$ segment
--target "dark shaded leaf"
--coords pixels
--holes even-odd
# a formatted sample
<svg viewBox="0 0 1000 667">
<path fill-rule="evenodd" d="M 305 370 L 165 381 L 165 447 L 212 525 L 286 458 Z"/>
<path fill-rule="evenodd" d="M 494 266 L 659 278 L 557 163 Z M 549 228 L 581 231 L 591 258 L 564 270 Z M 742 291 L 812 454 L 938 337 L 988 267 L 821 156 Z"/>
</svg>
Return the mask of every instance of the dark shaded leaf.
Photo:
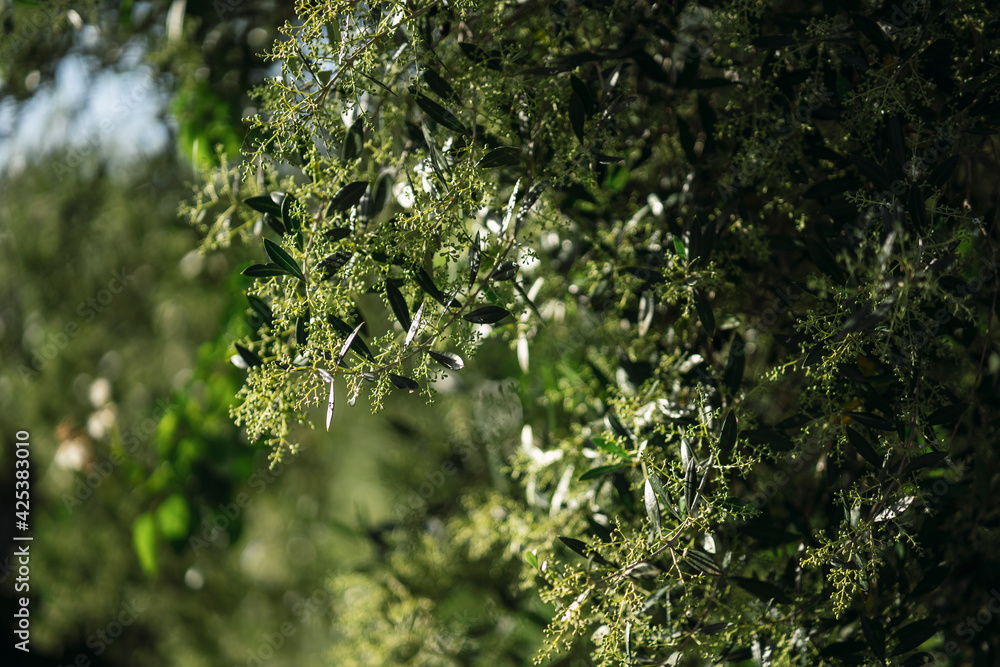
<svg viewBox="0 0 1000 667">
<path fill-rule="evenodd" d="M 391 172 L 383 172 L 376 180 L 372 192 L 372 205 L 371 216 L 374 216 L 381 212 L 390 200 L 391 196 L 392 188 L 394 182 Z"/>
<path fill-rule="evenodd" d="M 477 277 L 480 265 L 481 259 L 480 232 L 478 232 L 470 247 L 469 254 L 469 263 L 470 269 L 468 282 L 468 286 L 471 291 Z"/>
<path fill-rule="evenodd" d="M 262 359 L 255 353 L 239 344 L 235 344 L 235 348 L 240 356 L 249 368 L 261 365 L 263 364 Z"/>
<path fill-rule="evenodd" d="M 700 633 L 710 635 L 717 634 L 721 632 L 730 626 L 730 623 L 726 622 L 719 622 L 717 623 L 711 624 L 704 627 L 700 630 Z"/>
<path fill-rule="evenodd" d="M 766 602 L 772 600 L 778 604 L 790 604 L 792 601 L 784 591 L 772 584 L 757 579 L 740 577 L 731 577 L 730 579 L 743 589 L 761 600 Z"/>
<path fill-rule="evenodd" d="M 843 642 L 836 642 L 830 644 L 820 651 L 820 656 L 831 658 L 844 658 L 855 655 L 863 651 L 866 646 L 864 642 L 856 641 L 847 641 Z"/>
<path fill-rule="evenodd" d="M 936 167 L 933 170 L 927 178 L 926 182 L 930 187 L 939 188 L 946 184 L 949 181 L 954 170 L 959 163 L 961 159 L 959 155 L 952 155 Z"/>
<path fill-rule="evenodd" d="M 339 189 L 330 202 L 327 211 L 328 214 L 338 211 L 346 210 L 357 204 L 361 199 L 369 185 L 369 181 L 356 181 L 348 184 Z"/>
<path fill-rule="evenodd" d="M 264 239 L 263 242 L 266 253 L 273 263 L 277 265 L 289 273 L 297 277 L 301 280 L 305 279 L 296 261 L 284 250 L 269 239 Z"/>
<path fill-rule="evenodd" d="M 433 119 L 437 123 L 449 129 L 462 134 L 469 134 L 468 130 L 464 126 L 453 113 L 433 100 L 419 93 L 414 93 L 414 99 L 419 107 Z"/>
<path fill-rule="evenodd" d="M 636 266 L 628 266 L 620 268 L 622 270 L 627 272 L 639 279 L 650 284 L 655 284 L 665 282 L 665 277 L 661 272 L 644 267 Z"/>
<path fill-rule="evenodd" d="M 742 382 L 745 365 L 745 344 L 742 336 L 736 333 L 732 342 L 723 376 L 724 383 L 732 395 L 736 395 Z"/>
<path fill-rule="evenodd" d="M 710 304 L 707 297 L 702 290 L 696 288 L 694 291 L 694 297 L 696 309 L 700 320 L 710 336 L 714 335 L 715 329 L 715 318 Z"/>
<path fill-rule="evenodd" d="M 350 336 L 354 330 L 352 327 L 342 320 L 331 314 L 327 316 L 327 321 L 336 329 L 346 336 Z M 374 361 L 374 357 L 369 348 L 359 336 L 356 336 L 351 344 L 352 349 L 358 354 L 366 356 L 369 360 Z"/>
<path fill-rule="evenodd" d="M 725 419 L 722 429 L 719 446 L 720 450 L 720 462 L 727 462 L 729 454 L 731 453 L 737 441 L 738 429 L 737 418 L 731 409 Z"/>
<path fill-rule="evenodd" d="M 691 517 L 695 512 L 698 499 L 697 465 L 696 460 L 693 456 L 688 459 L 685 471 L 684 486 L 686 514 Z"/>
<path fill-rule="evenodd" d="M 893 654 L 894 656 L 901 655 L 915 649 L 932 637 L 937 633 L 937 629 L 934 624 L 930 619 L 925 619 L 908 624 L 896 631 L 895 636 L 898 642 L 897 647 Z"/>
<path fill-rule="evenodd" d="M 559 540 L 568 548 L 582 557 L 588 560 L 592 558 L 595 562 L 608 567 L 617 567 L 585 543 L 577 539 L 569 537 L 559 536 Z"/>
<path fill-rule="evenodd" d="M 569 115 L 573 132 L 581 143 L 584 143 L 585 110 L 584 103 L 574 91 L 570 96 L 569 105 Z"/>
<path fill-rule="evenodd" d="M 878 416 L 871 413 L 861 412 L 847 412 L 846 416 L 859 423 L 870 428 L 878 430 L 889 431 L 893 430 L 893 424 L 886 420 Z"/>
<path fill-rule="evenodd" d="M 871 647 L 880 661 L 884 664 L 886 659 L 886 653 L 885 636 L 884 631 L 880 623 L 875 619 L 869 619 L 862 616 L 861 621 L 862 631 L 868 643 Z"/>
<path fill-rule="evenodd" d="M 412 393 L 419 388 L 418 383 L 407 377 L 402 376 L 390 373 L 389 375 L 391 383 L 397 388 L 406 390 L 410 393 Z"/>
<path fill-rule="evenodd" d="M 271 215 L 280 218 L 282 214 L 282 209 L 281 204 L 277 202 L 269 195 L 261 195 L 244 199 L 243 203 L 249 206 L 255 210 L 262 213 Z"/>
<path fill-rule="evenodd" d="M 498 265 L 492 274 L 491 279 L 497 281 L 504 281 L 512 279 L 516 274 L 519 267 L 515 262 L 507 260 Z"/>
<path fill-rule="evenodd" d="M 341 159 L 345 162 L 351 162 L 359 157 L 362 153 L 364 141 L 364 121 L 363 117 L 358 117 L 348 130 L 345 136 L 341 151 Z"/>
<path fill-rule="evenodd" d="M 501 307 L 492 305 L 488 305 L 479 308 L 463 316 L 464 319 L 470 322 L 482 324 L 494 324 L 512 313 Z"/>
<path fill-rule="evenodd" d="M 520 162 L 521 150 L 515 147 L 503 146 L 490 151 L 475 165 L 480 168 L 493 168 L 517 164 Z"/>
<path fill-rule="evenodd" d="M 248 267 L 241 272 L 244 275 L 250 277 L 266 277 L 286 275 L 291 275 L 288 271 L 273 263 L 267 263 L 265 264 L 255 264 Z"/>
<path fill-rule="evenodd" d="M 596 100 L 590 90 L 584 82 L 575 75 L 570 75 L 570 81 L 573 92 L 577 95 L 583 105 L 583 110 L 587 116 L 593 115 L 597 110 Z"/>
<path fill-rule="evenodd" d="M 948 456 L 947 452 L 932 452 L 917 457 L 911 460 L 909 464 L 904 468 L 903 473 L 906 474 L 917 470 L 935 465 L 943 460 Z"/>
<path fill-rule="evenodd" d="M 873 161 L 858 154 L 850 154 L 851 161 L 862 175 L 877 186 L 880 191 L 891 191 L 892 182 L 887 173 Z"/>
<path fill-rule="evenodd" d="M 603 477 L 614 472 L 628 467 L 628 464 L 619 463 L 619 464 L 604 465 L 595 467 L 587 471 L 577 479 L 579 481 L 586 481 Z"/>
<path fill-rule="evenodd" d="M 461 370 L 464 366 L 464 361 L 457 355 L 453 353 L 444 351 L 428 351 L 429 356 L 442 365 L 452 370 Z"/>
<path fill-rule="evenodd" d="M 281 217 L 285 230 L 290 233 L 294 233 L 300 229 L 302 225 L 301 212 L 298 207 L 296 198 L 290 195 L 286 195 L 283 199 L 281 205 Z"/>
<path fill-rule="evenodd" d="M 958 403 L 941 407 L 928 415 L 926 424 L 931 425 L 940 425 L 953 423 L 959 419 L 968 408 L 970 404 L 966 403 Z"/>
<path fill-rule="evenodd" d="M 426 69 L 422 75 L 429 88 L 441 99 L 451 101 L 460 104 L 461 102 L 458 96 L 450 84 L 434 71 L 430 69 Z"/>
<path fill-rule="evenodd" d="M 850 427 L 846 427 L 845 431 L 850 444 L 860 455 L 877 469 L 881 469 L 883 460 L 878 454 L 875 449 L 867 439 L 859 433 Z"/>
<path fill-rule="evenodd" d="M 340 240 L 346 238 L 351 235 L 351 230 L 345 227 L 343 228 L 334 228 L 324 233 L 325 237 L 332 241 Z"/>
<path fill-rule="evenodd" d="M 530 188 L 525 195 L 516 217 L 514 231 L 515 236 L 524 223 L 530 210 L 539 198 L 544 190 L 548 187 L 548 182 L 544 180 L 537 183 Z"/>
<path fill-rule="evenodd" d="M 356 338 L 359 331 L 363 327 L 364 323 L 362 322 L 355 327 L 345 340 L 336 360 L 336 365 L 340 365 L 343 359 L 346 355 L 352 344 Z"/>
<path fill-rule="evenodd" d="M 870 18 L 856 13 L 850 15 L 856 29 L 864 35 L 884 54 L 895 54 L 895 50 L 892 43 L 877 22 Z"/>
<path fill-rule="evenodd" d="M 409 330 L 412 323 L 404 296 L 391 280 L 385 279 L 385 286 L 386 295 L 392 310 L 403 330 Z"/>
<path fill-rule="evenodd" d="M 351 253 L 343 251 L 336 251 L 320 262 L 317 267 L 321 272 L 322 280 L 327 280 L 333 277 L 352 257 Z"/>
<path fill-rule="evenodd" d="M 404 347 L 408 346 L 418 331 L 424 307 L 424 303 L 422 302 L 415 313 L 411 324 L 408 330 L 404 343 Z"/>
<path fill-rule="evenodd" d="M 421 267 L 417 267 L 412 270 L 414 278 L 421 289 L 434 299 L 446 307 L 449 307 L 444 295 L 436 285 L 430 275 Z"/>
<path fill-rule="evenodd" d="M 279 217 L 266 213 L 263 217 L 264 222 L 276 233 L 280 236 L 284 235 L 286 230 Z"/>
<path fill-rule="evenodd" d="M 310 313 L 308 309 L 304 315 L 296 318 L 296 328 L 295 330 L 296 344 L 301 347 L 305 346 L 307 342 L 307 328 L 310 318 Z"/>
<path fill-rule="evenodd" d="M 678 115 L 677 120 L 680 144 L 690 164 L 694 164 L 697 159 L 695 152 L 695 137 L 689 125 L 686 120 Z"/>
</svg>

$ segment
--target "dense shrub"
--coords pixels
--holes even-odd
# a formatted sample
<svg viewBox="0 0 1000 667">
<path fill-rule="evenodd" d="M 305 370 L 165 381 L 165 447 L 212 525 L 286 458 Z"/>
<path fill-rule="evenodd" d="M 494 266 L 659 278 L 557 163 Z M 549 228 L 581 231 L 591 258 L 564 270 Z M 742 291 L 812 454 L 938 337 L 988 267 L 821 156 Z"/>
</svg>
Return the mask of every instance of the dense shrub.
<svg viewBox="0 0 1000 667">
<path fill-rule="evenodd" d="M 238 237 L 259 247 L 261 262 L 244 270 L 262 326 L 235 349 L 248 374 L 234 417 L 278 459 L 296 447 L 292 427 L 323 405 L 328 429 L 362 390 L 378 409 L 390 390 L 432 392 L 439 377 L 474 372 L 476 348 L 500 342 L 511 350 L 487 375 L 517 375 L 519 446 L 474 422 L 461 425 L 435 449 L 451 500 L 403 512 L 371 532 L 385 559 L 335 582 L 344 595 L 343 643 L 333 648 L 338 664 L 520 664 L 534 653 L 542 625 L 546 634 L 535 659 L 553 664 L 694 664 L 711 660 L 760 664 L 995 663 L 999 624 L 989 604 L 998 596 L 996 430 L 998 387 L 996 241 L 997 22 L 984 3 L 766 3 L 528 2 L 304 3 L 271 52 L 282 73 L 258 90 L 260 108 L 239 167 L 210 173 L 187 215 L 204 229 L 209 249 Z"/>
</svg>

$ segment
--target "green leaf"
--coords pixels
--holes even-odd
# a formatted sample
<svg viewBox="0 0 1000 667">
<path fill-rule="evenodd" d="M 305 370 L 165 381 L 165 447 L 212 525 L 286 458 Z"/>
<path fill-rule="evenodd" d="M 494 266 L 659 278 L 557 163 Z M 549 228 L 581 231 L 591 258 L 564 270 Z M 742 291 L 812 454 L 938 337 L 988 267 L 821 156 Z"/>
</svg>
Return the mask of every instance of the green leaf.
<svg viewBox="0 0 1000 667">
<path fill-rule="evenodd" d="M 849 427 L 845 427 L 847 438 L 852 447 L 866 460 L 870 463 L 877 469 L 881 469 L 882 465 L 882 457 L 879 456 L 875 449 L 867 439 L 855 430 Z"/>
<path fill-rule="evenodd" d="M 372 190 L 372 204 L 371 214 L 372 218 L 382 211 L 390 199 L 393 183 L 393 175 L 389 172 L 383 172 L 376 180 Z"/>
<path fill-rule="evenodd" d="M 569 114 L 572 130 L 582 145 L 584 141 L 585 117 L 586 115 L 584 103 L 574 91 L 570 96 L 569 105 Z"/>
<path fill-rule="evenodd" d="M 351 335 L 354 329 L 344 321 L 331 314 L 327 316 L 327 320 L 332 326 L 343 334 L 347 336 Z M 357 354 L 366 356 L 369 360 L 374 361 L 374 357 L 369 348 L 359 336 L 354 338 L 351 346 Z"/>
<path fill-rule="evenodd" d="M 328 214 L 338 211 L 344 211 L 356 205 L 361 199 L 369 185 L 369 181 L 355 181 L 341 187 L 331 200 L 327 210 Z"/>
<path fill-rule="evenodd" d="M 537 570 L 541 571 L 539 567 L 538 560 L 536 554 L 532 552 L 525 552 L 525 560 Z"/>
<path fill-rule="evenodd" d="M 404 331 L 411 327 L 411 320 L 405 299 L 400 291 L 390 279 L 385 279 L 385 292 L 391 308 Z"/>
<path fill-rule="evenodd" d="M 402 376 L 390 373 L 389 376 L 391 381 L 394 386 L 400 389 L 404 389 L 411 393 L 419 388 L 418 383 L 407 377 Z"/>
<path fill-rule="evenodd" d="M 157 548 L 158 544 L 156 522 L 152 514 L 145 512 L 137 517 L 133 523 L 132 529 L 133 535 L 133 546 L 141 566 L 147 575 L 156 576 L 158 569 Z"/>
<path fill-rule="evenodd" d="M 433 281 L 432 277 L 421 267 L 417 267 L 412 270 L 413 277 L 421 288 L 425 292 L 434 299 L 446 307 L 449 307 L 444 295 Z"/>
<path fill-rule="evenodd" d="M 301 280 L 305 279 L 298 264 L 286 251 L 269 239 L 264 239 L 263 242 L 266 253 L 273 263 L 284 269 L 287 272 L 297 277 Z"/>
<path fill-rule="evenodd" d="M 745 344 L 742 336 L 737 333 L 734 336 L 730 349 L 725 369 L 723 375 L 723 380 L 729 391 L 734 396 L 738 393 L 743 377 L 745 365 Z"/>
<path fill-rule="evenodd" d="M 271 195 L 261 195 L 244 199 L 243 203 L 249 206 L 260 213 L 270 214 L 278 218 L 282 216 L 282 208 L 281 203 L 275 201 Z"/>
<path fill-rule="evenodd" d="M 242 275 L 255 278 L 260 277 L 270 277 L 274 276 L 291 275 L 288 271 L 273 263 L 267 263 L 265 264 L 254 264 L 241 271 Z"/>
<path fill-rule="evenodd" d="M 336 365 L 339 366 L 356 338 L 359 331 L 363 327 L 364 323 L 362 322 L 356 326 L 345 340 L 336 360 Z"/>
<path fill-rule="evenodd" d="M 715 329 L 715 318 L 710 304 L 707 297 L 702 290 L 695 288 L 694 293 L 695 305 L 700 319 L 703 325 L 708 332 L 710 336 L 714 335 Z"/>
<path fill-rule="evenodd" d="M 414 99 L 419 107 L 440 125 L 459 133 L 464 134 L 469 134 L 468 131 L 455 115 L 444 107 L 433 100 L 419 93 L 414 93 Z"/>
<path fill-rule="evenodd" d="M 672 499 L 669 493 L 663 485 L 658 474 L 654 473 L 647 476 L 647 480 L 651 485 L 653 489 L 660 501 L 661 508 L 666 508 L 676 519 L 680 520 L 680 518 L 675 508 L 674 508 Z"/>
<path fill-rule="evenodd" d="M 927 425 L 937 425 L 950 424 L 956 421 L 962 416 L 969 406 L 969 403 L 958 403 L 942 407 L 928 415 L 927 420 Z"/>
<path fill-rule="evenodd" d="M 762 601 L 767 602 L 771 600 L 778 604 L 791 604 L 792 601 L 785 592 L 772 584 L 752 578 L 736 577 L 729 577 L 733 582 Z"/>
<path fill-rule="evenodd" d="M 332 421 L 335 405 L 335 383 L 333 378 L 331 377 L 329 381 L 330 386 L 326 418 L 326 430 L 329 431 Z"/>
<path fill-rule="evenodd" d="M 644 501 L 647 514 L 651 522 L 651 528 L 656 536 L 661 536 L 662 532 L 659 503 L 658 503 L 655 491 L 648 478 L 647 478 L 644 484 Z"/>
<path fill-rule="evenodd" d="M 507 260 L 498 265 L 491 276 L 491 279 L 495 281 L 506 281 L 512 279 L 516 274 L 519 267 L 515 262 Z"/>
<path fill-rule="evenodd" d="M 521 150 L 514 147 L 500 147 L 488 152 L 479 162 L 475 165 L 480 168 L 493 168 L 517 164 L 520 162 Z"/>
<path fill-rule="evenodd" d="M 597 110 L 596 101 L 590 90 L 584 82 L 576 76 L 571 74 L 570 81 L 573 92 L 580 100 L 583 106 L 584 113 L 588 116 L 593 115 Z"/>
<path fill-rule="evenodd" d="M 512 313 L 501 307 L 492 305 L 488 305 L 479 308 L 463 316 L 464 319 L 470 322 L 484 324 L 495 324 Z"/>
<path fill-rule="evenodd" d="M 884 664 L 886 659 L 886 653 L 885 636 L 884 631 L 880 623 L 875 619 L 870 619 L 862 616 L 861 623 L 863 634 L 879 660 Z"/>
<path fill-rule="evenodd" d="M 261 299 L 254 295 L 247 295 L 248 302 L 255 313 L 260 319 L 264 325 L 271 328 L 273 321 L 273 315 L 269 306 Z"/>
<path fill-rule="evenodd" d="M 706 552 L 699 549 L 689 548 L 683 554 L 681 561 L 698 570 L 712 576 L 721 576 L 723 572 L 711 555 Z"/>
<path fill-rule="evenodd" d="M 414 316 L 411 324 L 408 330 L 404 344 L 404 348 L 408 346 L 415 336 L 419 328 L 424 306 L 423 301 L 418 308 Z"/>
<path fill-rule="evenodd" d="M 737 419 L 734 412 L 730 410 L 725 419 L 722 429 L 719 446 L 720 450 L 720 462 L 726 462 L 737 441 L 738 429 Z"/>
<path fill-rule="evenodd" d="M 345 162 L 351 162 L 359 157 L 362 153 L 364 141 L 364 118 L 359 116 L 347 131 L 341 151 L 341 159 Z"/>
<path fill-rule="evenodd" d="M 328 280 L 334 276 L 352 257 L 351 253 L 343 251 L 336 251 L 318 263 L 317 268 L 321 271 L 322 280 Z"/>
<path fill-rule="evenodd" d="M 870 428 L 878 430 L 889 431 L 893 430 L 893 424 L 885 419 L 874 414 L 865 412 L 847 412 L 846 416 L 859 423 Z"/>
<path fill-rule="evenodd" d="M 682 259 L 686 257 L 686 250 L 683 241 L 679 236 L 675 235 L 673 237 L 673 244 L 678 256 L 682 258 Z"/>
<path fill-rule="evenodd" d="M 458 96 L 450 84 L 435 72 L 430 69 L 425 69 L 422 76 L 430 89 L 442 100 L 449 100 L 459 104 L 461 103 Z"/>
<path fill-rule="evenodd" d="M 917 470 L 935 465 L 949 456 L 946 452 L 932 452 L 917 457 L 911 460 L 909 464 L 903 470 L 904 475 Z"/>
<path fill-rule="evenodd" d="M 155 513 L 156 524 L 161 535 L 169 540 L 180 540 L 188 537 L 190 522 L 190 510 L 187 502 L 183 495 L 176 493 L 169 496 L 160 504 Z"/>
<path fill-rule="evenodd" d="M 476 236 L 470 247 L 469 254 L 469 262 L 470 270 L 468 282 L 468 286 L 471 291 L 477 277 L 480 265 L 481 257 L 480 232 L 477 231 Z"/>
<path fill-rule="evenodd" d="M 262 360 L 258 355 L 239 344 L 235 344 L 235 348 L 237 352 L 249 368 L 250 368 L 264 364 Z"/>
<path fill-rule="evenodd" d="M 615 565 L 602 556 L 595 550 L 580 540 L 571 537 L 559 536 L 559 540 L 568 548 L 582 557 L 588 560 L 593 559 L 595 562 L 608 567 L 616 567 Z"/>
<path fill-rule="evenodd" d="M 605 436 L 594 436 L 591 439 L 595 446 L 607 453 L 615 455 L 627 460 L 631 460 L 631 454 L 615 441 L 613 438 Z"/>
<path fill-rule="evenodd" d="M 296 344 L 301 347 L 307 346 L 307 328 L 310 318 L 309 310 L 307 309 L 304 315 L 296 318 L 296 327 L 295 332 Z"/>
<path fill-rule="evenodd" d="M 592 468 L 579 477 L 577 481 L 586 481 L 603 477 L 614 472 L 628 467 L 628 464 L 618 463 L 620 464 L 603 465 Z"/>
<path fill-rule="evenodd" d="M 281 218 L 284 224 L 284 229 L 290 233 L 294 233 L 302 227 L 301 213 L 298 207 L 296 198 L 290 195 L 286 195 L 282 201 L 281 206 Z"/>
<path fill-rule="evenodd" d="M 445 351 L 428 351 L 428 354 L 440 364 L 452 370 L 461 370 L 464 366 L 464 361 L 457 355 L 453 353 Z"/>
</svg>

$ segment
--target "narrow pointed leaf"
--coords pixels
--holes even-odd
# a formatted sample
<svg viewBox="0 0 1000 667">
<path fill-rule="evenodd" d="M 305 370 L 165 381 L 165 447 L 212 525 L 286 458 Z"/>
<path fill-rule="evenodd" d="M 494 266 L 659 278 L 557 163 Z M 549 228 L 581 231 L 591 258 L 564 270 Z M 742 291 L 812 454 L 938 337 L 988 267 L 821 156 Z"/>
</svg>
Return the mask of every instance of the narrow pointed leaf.
<svg viewBox="0 0 1000 667">
<path fill-rule="evenodd" d="M 390 373 L 389 376 L 391 381 L 394 386 L 400 389 L 404 389 L 411 393 L 419 388 L 419 384 L 410 378 Z"/>
<path fill-rule="evenodd" d="M 710 304 L 707 297 L 701 289 L 695 289 L 694 292 L 695 305 L 700 319 L 703 325 L 708 332 L 710 336 L 714 335 L 715 329 L 715 318 Z"/>
<path fill-rule="evenodd" d="M 482 324 L 494 324 L 511 314 L 510 312 L 503 308 L 498 306 L 488 305 L 479 308 L 463 316 L 464 319 L 470 322 Z"/>
<path fill-rule="evenodd" d="M 497 148 L 489 152 L 475 165 L 480 168 L 494 168 L 517 164 L 520 162 L 521 150 L 515 147 L 508 147 L 507 146 Z"/>
<path fill-rule="evenodd" d="M 588 560 L 592 558 L 595 562 L 605 566 L 615 567 L 613 564 L 585 543 L 577 539 L 563 536 L 559 536 L 559 540 L 568 548 L 582 557 Z"/>
<path fill-rule="evenodd" d="M 286 195 L 282 201 L 281 206 L 281 218 L 284 228 L 288 232 L 293 233 L 297 231 L 301 228 L 301 213 L 298 208 L 296 198 L 290 195 Z"/>
<path fill-rule="evenodd" d="M 572 129 L 578 140 L 582 143 L 584 142 L 585 112 L 584 103 L 574 91 L 570 97 L 568 110 Z"/>
<path fill-rule="evenodd" d="M 248 367 L 255 367 L 263 364 L 262 359 L 255 353 L 240 344 L 235 344 L 235 348 L 240 357 L 245 361 Z"/>
<path fill-rule="evenodd" d="M 330 390 L 329 394 L 326 418 L 326 430 L 329 431 L 335 406 L 335 384 L 331 377 L 330 384 Z"/>
<path fill-rule="evenodd" d="M 613 464 L 609 465 L 604 465 L 595 467 L 587 471 L 577 479 L 579 481 L 586 481 L 603 477 L 616 471 L 621 470 L 627 467 L 627 464 Z"/>
<path fill-rule="evenodd" d="M 516 274 L 519 267 L 515 262 L 507 260 L 498 265 L 490 278 L 495 281 L 504 281 L 512 279 Z"/>
<path fill-rule="evenodd" d="M 514 214 L 514 210 L 521 183 L 521 179 L 518 179 L 510 196 L 503 220 L 502 219 L 500 236 L 504 237 Z"/>
<path fill-rule="evenodd" d="M 461 370 L 464 366 L 464 361 L 457 355 L 453 353 L 444 351 L 429 351 L 428 354 L 440 364 L 452 370 Z"/>
<path fill-rule="evenodd" d="M 260 213 L 269 214 L 276 217 L 281 217 L 281 204 L 276 202 L 270 195 L 261 195 L 244 199 L 243 203 L 249 206 Z"/>
<path fill-rule="evenodd" d="M 310 317 L 308 309 L 303 316 L 296 318 L 296 327 L 295 332 L 296 344 L 301 347 L 304 347 L 307 343 L 307 337 L 308 333 L 307 328 Z"/>
<path fill-rule="evenodd" d="M 969 403 L 959 403 L 945 406 L 931 413 L 927 418 L 927 425 L 940 425 L 953 423 L 959 419 L 969 406 Z"/>
<path fill-rule="evenodd" d="M 470 270 L 468 282 L 468 286 L 471 291 L 477 277 L 480 266 L 481 256 L 480 234 L 478 231 L 469 251 L 469 260 Z"/>
<path fill-rule="evenodd" d="M 271 309 L 263 300 L 256 296 L 252 295 L 247 295 L 248 302 L 255 313 L 260 319 L 264 325 L 270 327 L 273 322 L 273 315 Z"/>
<path fill-rule="evenodd" d="M 882 466 L 882 459 L 868 440 L 862 435 L 850 427 L 845 427 L 847 438 L 852 447 L 866 460 L 879 470 Z"/>
<path fill-rule="evenodd" d="M 404 330 L 409 330 L 411 324 L 411 320 L 405 299 L 400 291 L 391 280 L 386 279 L 385 283 L 386 295 L 395 316 Z"/>
<path fill-rule="evenodd" d="M 371 216 L 375 216 L 381 212 L 390 199 L 393 183 L 393 175 L 389 172 L 383 172 L 377 179 L 372 189 L 372 203 Z"/>
<path fill-rule="evenodd" d="M 725 418 L 720 439 L 720 461 L 726 462 L 730 453 L 734 449 L 737 439 L 738 426 L 737 419 L 733 411 L 731 409 Z"/>
<path fill-rule="evenodd" d="M 429 88 L 441 99 L 451 101 L 460 104 L 460 99 L 450 84 L 434 71 L 427 68 L 422 75 Z"/>
<path fill-rule="evenodd" d="M 331 200 L 327 210 L 328 214 L 338 211 L 345 211 L 356 205 L 361 199 L 369 185 L 369 181 L 356 181 L 347 184 L 340 188 Z"/>
<path fill-rule="evenodd" d="M 745 365 L 745 355 L 744 342 L 743 338 L 740 334 L 736 334 L 730 348 L 725 369 L 723 375 L 724 381 L 731 394 L 736 395 L 742 382 Z"/>
<path fill-rule="evenodd" d="M 658 536 L 662 535 L 660 509 L 655 492 L 648 478 L 647 478 L 644 485 L 644 500 L 646 512 L 651 522 L 651 529 Z"/>
<path fill-rule="evenodd" d="M 374 357 L 367 345 L 358 335 L 353 340 L 351 346 L 355 352 L 368 358 L 369 360 L 374 361 Z M 351 335 L 354 331 L 347 323 L 333 315 L 328 315 L 327 320 L 332 326 L 343 334 L 347 336 Z"/>
<path fill-rule="evenodd" d="M 264 264 L 255 264 L 248 267 L 241 274 L 250 277 L 270 277 L 275 276 L 290 275 L 290 272 L 273 263 L 268 263 Z"/>
<path fill-rule="evenodd" d="M 666 508 L 676 519 L 680 520 L 680 518 L 675 508 L 674 508 L 672 499 L 669 493 L 663 485 L 658 475 L 654 473 L 647 477 L 647 481 L 649 482 L 660 501 L 660 508 Z"/>
<path fill-rule="evenodd" d="M 364 323 L 362 322 L 356 327 L 346 339 L 337 357 L 336 364 L 340 365 L 358 334 Z"/>
<path fill-rule="evenodd" d="M 359 117 L 352 125 L 346 133 L 341 152 L 341 159 L 345 162 L 351 162 L 360 156 L 363 150 L 364 136 L 364 122 L 363 117 Z"/>
<path fill-rule="evenodd" d="M 904 468 L 903 473 L 906 474 L 923 468 L 932 466 L 947 458 L 948 454 L 945 452 L 932 452 L 917 457 L 911 460 L 909 464 Z"/>
<path fill-rule="evenodd" d="M 424 308 L 424 303 L 422 302 L 416 311 L 406 336 L 404 344 L 406 348 L 412 341 L 418 331 Z"/>
<path fill-rule="evenodd" d="M 263 241 L 266 253 L 273 263 L 283 268 L 287 272 L 297 277 L 301 280 L 305 279 L 298 264 L 286 251 L 269 239 L 264 239 Z"/>
<path fill-rule="evenodd" d="M 322 279 L 327 280 L 333 277 L 352 257 L 351 253 L 343 251 L 337 251 L 324 258 L 316 267 L 321 271 Z"/>
<path fill-rule="evenodd" d="M 414 99 L 420 108 L 439 124 L 453 131 L 464 134 L 468 134 L 468 130 L 464 126 L 453 113 L 433 100 L 419 93 L 415 93 Z"/>
<path fill-rule="evenodd" d="M 752 578 L 736 577 L 729 578 L 735 582 L 738 586 L 761 600 L 766 602 L 772 600 L 779 604 L 790 604 L 792 601 L 785 592 L 772 584 Z"/>
<path fill-rule="evenodd" d="M 538 200 L 543 192 L 548 186 L 548 181 L 541 181 L 533 186 L 526 194 L 520 208 L 515 221 L 514 234 L 516 235 L 524 224 L 531 209 Z"/>
</svg>

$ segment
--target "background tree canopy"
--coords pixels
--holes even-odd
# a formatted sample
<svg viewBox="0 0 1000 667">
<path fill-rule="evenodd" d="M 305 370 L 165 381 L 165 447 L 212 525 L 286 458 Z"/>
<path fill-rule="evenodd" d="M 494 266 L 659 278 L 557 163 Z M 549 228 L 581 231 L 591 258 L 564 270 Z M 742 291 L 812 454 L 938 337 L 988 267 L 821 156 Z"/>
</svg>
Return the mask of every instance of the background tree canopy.
<svg viewBox="0 0 1000 667">
<path fill-rule="evenodd" d="M 324 658 L 335 665 L 997 664 L 1000 635 L 997 432 L 999 392 L 996 135 L 1000 118 L 1000 27 L 987 2 L 813 3 L 483 2 L 300 2 L 268 52 L 269 78 L 242 99 L 254 77 L 228 74 L 223 57 L 199 87 L 180 77 L 173 88 L 178 142 L 199 167 L 194 195 L 182 197 L 181 213 L 224 264 L 227 321 L 193 373 L 203 384 L 181 393 L 157 427 L 157 462 L 132 474 L 142 501 L 127 518 L 135 560 L 146 578 L 205 570 L 209 527 L 265 479 L 216 416 L 243 381 L 229 412 L 278 472 L 308 460 L 298 501 L 274 504 L 269 529 L 310 519 L 255 596 L 240 597 L 240 581 L 227 577 L 212 626 L 232 631 L 219 654 L 251 665 L 259 635 L 320 608 Z M 243 544 L 240 563 L 259 558 L 238 520 L 227 523 L 225 544 Z M 310 594 L 295 570 L 303 562 L 325 581 Z M 221 109 L 211 101 L 224 81 L 237 105 Z M 205 15 L 230 34 L 225 2 Z M 256 20 L 274 19 L 263 4 L 259 15 L 232 30 L 248 37 Z M 337 461 L 328 483 L 314 475 L 323 459 Z M 232 129 L 235 106 L 245 108 L 249 129 Z M 156 645 L 186 646 L 176 629 Z M 176 67 L 168 38 L 160 66 Z M 237 622 L 218 621 L 231 609 L 244 610 Z M 184 50 L 191 63 L 216 61 Z M 352 501 L 369 509 L 342 516 Z"/>
</svg>

